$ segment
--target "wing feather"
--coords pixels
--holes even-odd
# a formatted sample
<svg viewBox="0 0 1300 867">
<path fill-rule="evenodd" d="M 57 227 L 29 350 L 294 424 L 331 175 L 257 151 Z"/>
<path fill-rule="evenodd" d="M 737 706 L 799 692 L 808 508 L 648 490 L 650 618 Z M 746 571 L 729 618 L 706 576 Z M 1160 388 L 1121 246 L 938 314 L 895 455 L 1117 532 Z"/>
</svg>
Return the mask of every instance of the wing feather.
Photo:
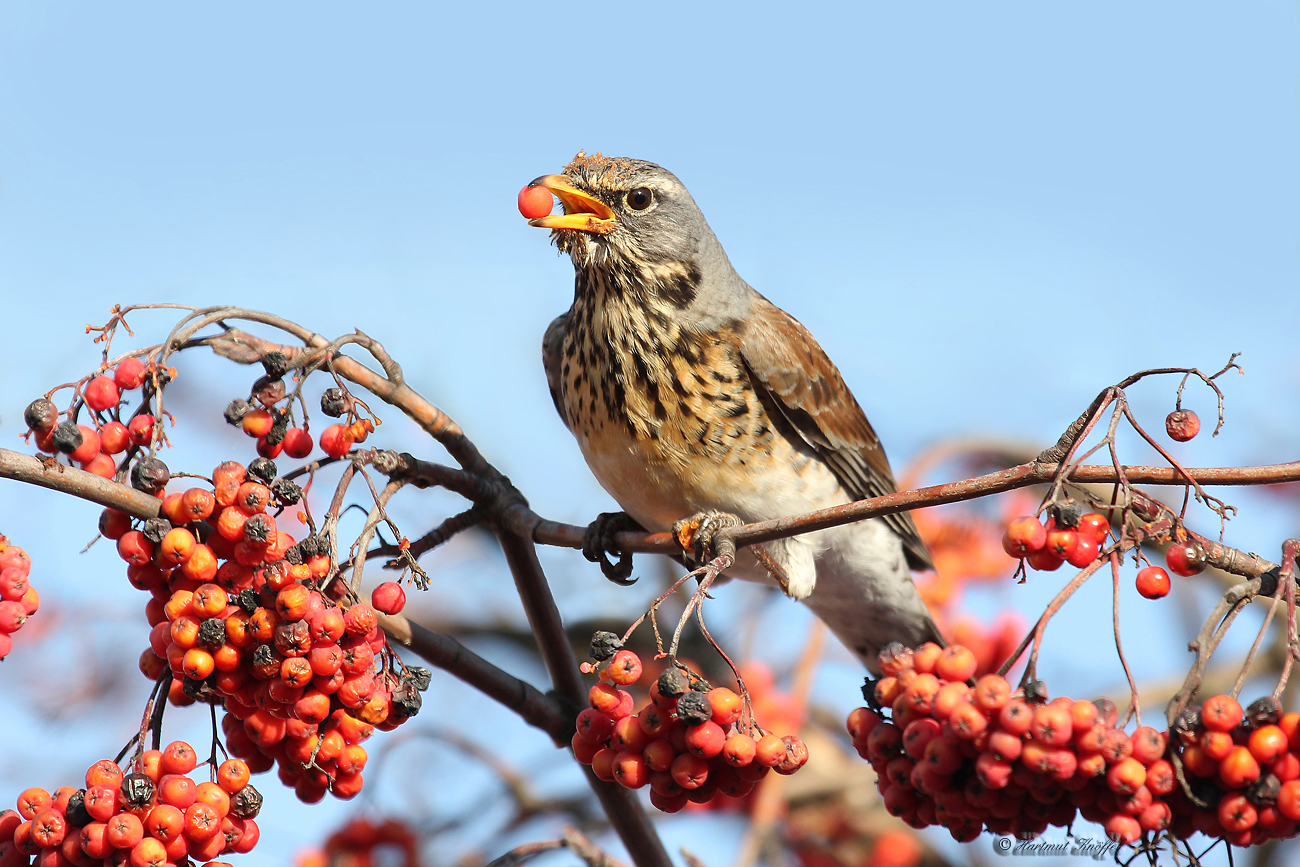
<svg viewBox="0 0 1300 867">
<path fill-rule="evenodd" d="M 816 450 L 853 498 L 862 499 L 894 493 L 897 485 L 878 437 L 832 361 L 808 331 L 796 319 L 760 296 L 741 329 L 741 354 L 756 389 L 775 408 L 796 434 Z M 898 513 L 883 518 L 903 539 L 909 564 L 916 570 L 933 569 L 931 557 L 909 513 Z"/>
</svg>

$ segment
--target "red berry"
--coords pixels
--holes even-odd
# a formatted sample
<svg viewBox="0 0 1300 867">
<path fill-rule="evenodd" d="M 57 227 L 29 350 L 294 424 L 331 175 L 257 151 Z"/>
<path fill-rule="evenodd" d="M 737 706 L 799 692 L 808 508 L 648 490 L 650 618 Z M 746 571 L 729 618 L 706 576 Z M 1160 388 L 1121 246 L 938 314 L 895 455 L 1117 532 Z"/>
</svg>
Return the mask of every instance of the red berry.
<svg viewBox="0 0 1300 867">
<path fill-rule="evenodd" d="M 1077 543 L 1075 549 L 1065 560 L 1074 566 L 1080 568 L 1090 565 L 1097 558 L 1100 548 L 1098 541 L 1092 536 L 1080 532 L 1076 534 Z"/>
<path fill-rule="evenodd" d="M 116 406 L 120 399 L 120 391 L 115 381 L 107 376 L 101 376 L 89 381 L 84 390 L 85 403 L 92 409 L 98 412 L 102 412 Z"/>
<path fill-rule="evenodd" d="M 100 447 L 104 454 L 113 455 L 121 453 L 129 446 L 131 441 L 129 432 L 126 426 L 117 421 L 111 421 L 103 426 L 100 430 Z"/>
<path fill-rule="evenodd" d="M 1099 545 L 1103 543 L 1110 531 L 1110 521 L 1105 515 L 1095 512 L 1090 512 L 1081 516 L 1076 529 L 1082 536 L 1091 536 Z"/>
<path fill-rule="evenodd" d="M 132 441 L 135 445 L 147 447 L 150 443 L 153 435 L 155 423 L 155 417 L 150 414 L 142 414 L 132 418 L 127 426 Z"/>
<path fill-rule="evenodd" d="M 406 595 L 401 585 L 395 582 L 384 582 L 376 587 L 372 592 L 372 606 L 378 611 L 391 615 L 396 614 L 402 610 L 406 601 Z"/>
<path fill-rule="evenodd" d="M 1056 556 L 1053 552 L 1046 547 L 1031 553 L 1027 556 L 1026 561 L 1029 567 L 1037 571 L 1053 571 L 1059 568 L 1064 561 L 1061 557 Z"/>
<path fill-rule="evenodd" d="M 327 427 L 320 437 L 320 447 L 331 457 L 339 458 L 348 453 L 355 441 L 344 425 L 335 424 Z"/>
<path fill-rule="evenodd" d="M 1168 574 L 1165 569 L 1155 566 L 1148 566 L 1139 571 L 1136 577 L 1136 586 L 1139 593 L 1147 599 L 1158 599 L 1167 595 L 1171 587 L 1171 582 Z"/>
<path fill-rule="evenodd" d="M 264 438 L 273 428 L 275 419 L 267 409 L 257 409 L 248 412 L 244 415 L 241 424 L 243 430 L 249 437 Z"/>
<path fill-rule="evenodd" d="M 632 651 L 624 649 L 616 652 L 608 665 L 605 673 L 609 680 L 616 684 L 624 686 L 636 683 L 643 671 L 643 667 L 638 655 Z"/>
<path fill-rule="evenodd" d="M 1188 410 L 1176 410 L 1168 415 L 1166 419 L 1166 431 L 1170 438 L 1179 442 L 1185 442 L 1195 437 L 1201 428 L 1199 418 L 1195 412 Z"/>
<path fill-rule="evenodd" d="M 528 185 L 521 189 L 518 195 L 518 207 L 520 212 L 525 218 L 530 220 L 542 218 L 550 214 L 554 204 L 554 200 L 550 191 L 542 187 Z"/>
<path fill-rule="evenodd" d="M 1206 554 L 1199 544 L 1189 540 L 1171 545 L 1166 552 L 1166 560 L 1170 570 L 1179 575 L 1186 577 L 1195 575 L 1203 571 L 1206 565 Z"/>
<path fill-rule="evenodd" d="M 145 365 L 139 360 L 135 358 L 127 358 L 120 361 L 114 371 L 114 380 L 119 389 L 131 390 L 140 386 L 145 378 L 146 370 Z"/>
<path fill-rule="evenodd" d="M 1038 519 L 1032 516 L 1024 516 L 1012 520 L 1008 525 L 1002 540 L 1004 550 L 1012 557 L 1020 558 L 1042 549 L 1046 543 L 1048 533 Z"/>
<path fill-rule="evenodd" d="M 298 428 L 290 428 L 286 433 L 283 442 L 283 447 L 286 454 L 295 459 L 302 459 L 307 457 L 311 452 L 314 445 L 311 435 L 305 430 Z"/>
<path fill-rule="evenodd" d="M 68 454 L 70 459 L 79 463 L 87 463 L 92 460 L 101 452 L 101 442 L 98 432 L 89 427 L 82 425 L 76 425 L 77 430 L 81 433 L 81 444 Z"/>
<path fill-rule="evenodd" d="M 1063 560 L 1067 559 L 1072 556 L 1078 545 L 1079 536 L 1077 532 L 1073 530 L 1054 529 L 1047 534 L 1046 550 L 1055 556 Z"/>
</svg>

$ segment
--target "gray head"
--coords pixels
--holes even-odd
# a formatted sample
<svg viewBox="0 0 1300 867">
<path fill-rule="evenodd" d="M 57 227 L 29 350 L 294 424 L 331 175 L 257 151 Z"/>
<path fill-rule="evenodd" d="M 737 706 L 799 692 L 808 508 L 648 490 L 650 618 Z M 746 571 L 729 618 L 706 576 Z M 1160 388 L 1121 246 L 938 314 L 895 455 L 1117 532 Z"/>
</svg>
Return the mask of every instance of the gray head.
<svg viewBox="0 0 1300 867">
<path fill-rule="evenodd" d="M 596 269 L 626 284 L 644 300 L 665 302 L 704 315 L 720 313 L 751 291 L 735 273 L 721 246 L 687 189 L 671 172 L 647 161 L 578 154 L 561 175 L 543 175 L 529 184 L 549 190 L 560 199 L 566 213 L 530 220 L 531 225 L 552 229 L 552 239 L 560 250 L 569 254 L 580 277 L 584 270 Z"/>
</svg>

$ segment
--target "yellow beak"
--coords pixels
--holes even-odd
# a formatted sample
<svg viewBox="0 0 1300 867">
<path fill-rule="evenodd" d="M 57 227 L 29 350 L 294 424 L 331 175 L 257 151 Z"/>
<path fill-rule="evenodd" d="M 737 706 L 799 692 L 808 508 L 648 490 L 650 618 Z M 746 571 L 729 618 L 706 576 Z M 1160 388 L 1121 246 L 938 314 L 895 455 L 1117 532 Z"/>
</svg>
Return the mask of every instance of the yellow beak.
<svg viewBox="0 0 1300 867">
<path fill-rule="evenodd" d="M 529 225 L 552 229 L 565 229 L 605 234 L 613 230 L 615 215 L 605 203 L 573 186 L 564 176 L 551 174 L 539 177 L 531 182 L 529 187 L 543 187 L 559 198 L 565 210 L 564 214 L 552 215 L 530 220 Z"/>
</svg>

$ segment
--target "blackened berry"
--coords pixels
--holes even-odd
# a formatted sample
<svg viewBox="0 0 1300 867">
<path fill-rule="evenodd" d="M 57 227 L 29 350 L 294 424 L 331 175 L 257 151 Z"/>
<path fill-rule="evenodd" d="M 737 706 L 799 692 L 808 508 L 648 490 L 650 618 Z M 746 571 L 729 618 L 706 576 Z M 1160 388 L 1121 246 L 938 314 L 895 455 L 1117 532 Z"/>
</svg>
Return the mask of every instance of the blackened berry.
<svg viewBox="0 0 1300 867">
<path fill-rule="evenodd" d="M 324 414 L 331 417 L 340 417 L 346 412 L 351 401 L 344 391 L 336 386 L 324 391 L 321 397 L 321 409 Z"/>
<path fill-rule="evenodd" d="M 228 424 L 235 426 L 241 425 L 243 418 L 251 408 L 249 404 L 246 400 L 237 398 L 231 401 L 224 410 L 224 417 Z"/>
<path fill-rule="evenodd" d="M 276 350 L 267 353 L 262 357 L 261 362 L 266 372 L 267 376 L 278 378 L 283 376 L 290 368 L 290 363 L 288 358 L 283 352 Z"/>
<path fill-rule="evenodd" d="M 134 465 L 131 472 L 131 482 L 133 487 L 146 493 L 154 494 L 164 489 L 170 479 L 170 471 L 164 462 L 156 458 L 144 458 Z"/>
<path fill-rule="evenodd" d="M 31 430 L 38 432 L 47 432 L 55 428 L 58 417 L 58 412 L 53 402 L 45 398 L 39 398 L 28 405 L 24 412 L 24 421 Z"/>
<path fill-rule="evenodd" d="M 247 475 L 254 478 L 268 485 L 276 478 L 278 470 L 274 462 L 264 457 L 259 456 L 248 463 L 246 470 Z"/>
<path fill-rule="evenodd" d="M 619 637 L 614 633 L 606 631 L 598 631 L 593 635 L 589 649 L 589 654 L 592 659 L 603 662 L 611 658 L 624 645 Z"/>
<path fill-rule="evenodd" d="M 260 811 L 262 804 L 262 797 L 256 788 L 250 783 L 231 796 L 230 814 L 242 819 L 254 819 Z"/>
<path fill-rule="evenodd" d="M 197 641 L 198 646 L 205 650 L 214 651 L 219 648 L 225 643 L 226 637 L 225 621 L 217 616 L 203 620 L 200 624 Z"/>
<path fill-rule="evenodd" d="M 429 688 L 431 681 L 431 670 L 427 668 L 419 666 L 412 666 L 407 669 L 407 680 L 419 691 L 423 692 Z"/>
<path fill-rule="evenodd" d="M 713 714 L 713 710 L 709 699 L 706 694 L 692 689 L 682 694 L 677 703 L 676 712 L 679 719 L 687 726 L 699 725 L 711 719 Z"/>
<path fill-rule="evenodd" d="M 302 496 L 302 489 L 293 481 L 289 479 L 278 479 L 270 485 L 272 495 L 281 506 L 291 506 L 299 502 Z"/>
<path fill-rule="evenodd" d="M 94 821 L 84 804 L 86 789 L 79 789 L 68 800 L 65 814 L 68 824 L 73 827 L 82 828 Z"/>
<path fill-rule="evenodd" d="M 675 698 L 684 694 L 689 687 L 688 681 L 681 671 L 675 668 L 670 668 L 663 671 L 657 680 L 658 692 L 666 698 Z"/>
<path fill-rule="evenodd" d="M 83 436 L 75 423 L 69 421 L 59 424 L 54 430 L 51 441 L 55 448 L 62 453 L 69 454 L 77 450 L 83 444 Z"/>
<path fill-rule="evenodd" d="M 147 775 L 140 773 L 131 773 L 124 776 L 120 788 L 123 804 L 131 808 L 140 808 L 149 804 L 156 792 L 155 784 Z"/>
</svg>

